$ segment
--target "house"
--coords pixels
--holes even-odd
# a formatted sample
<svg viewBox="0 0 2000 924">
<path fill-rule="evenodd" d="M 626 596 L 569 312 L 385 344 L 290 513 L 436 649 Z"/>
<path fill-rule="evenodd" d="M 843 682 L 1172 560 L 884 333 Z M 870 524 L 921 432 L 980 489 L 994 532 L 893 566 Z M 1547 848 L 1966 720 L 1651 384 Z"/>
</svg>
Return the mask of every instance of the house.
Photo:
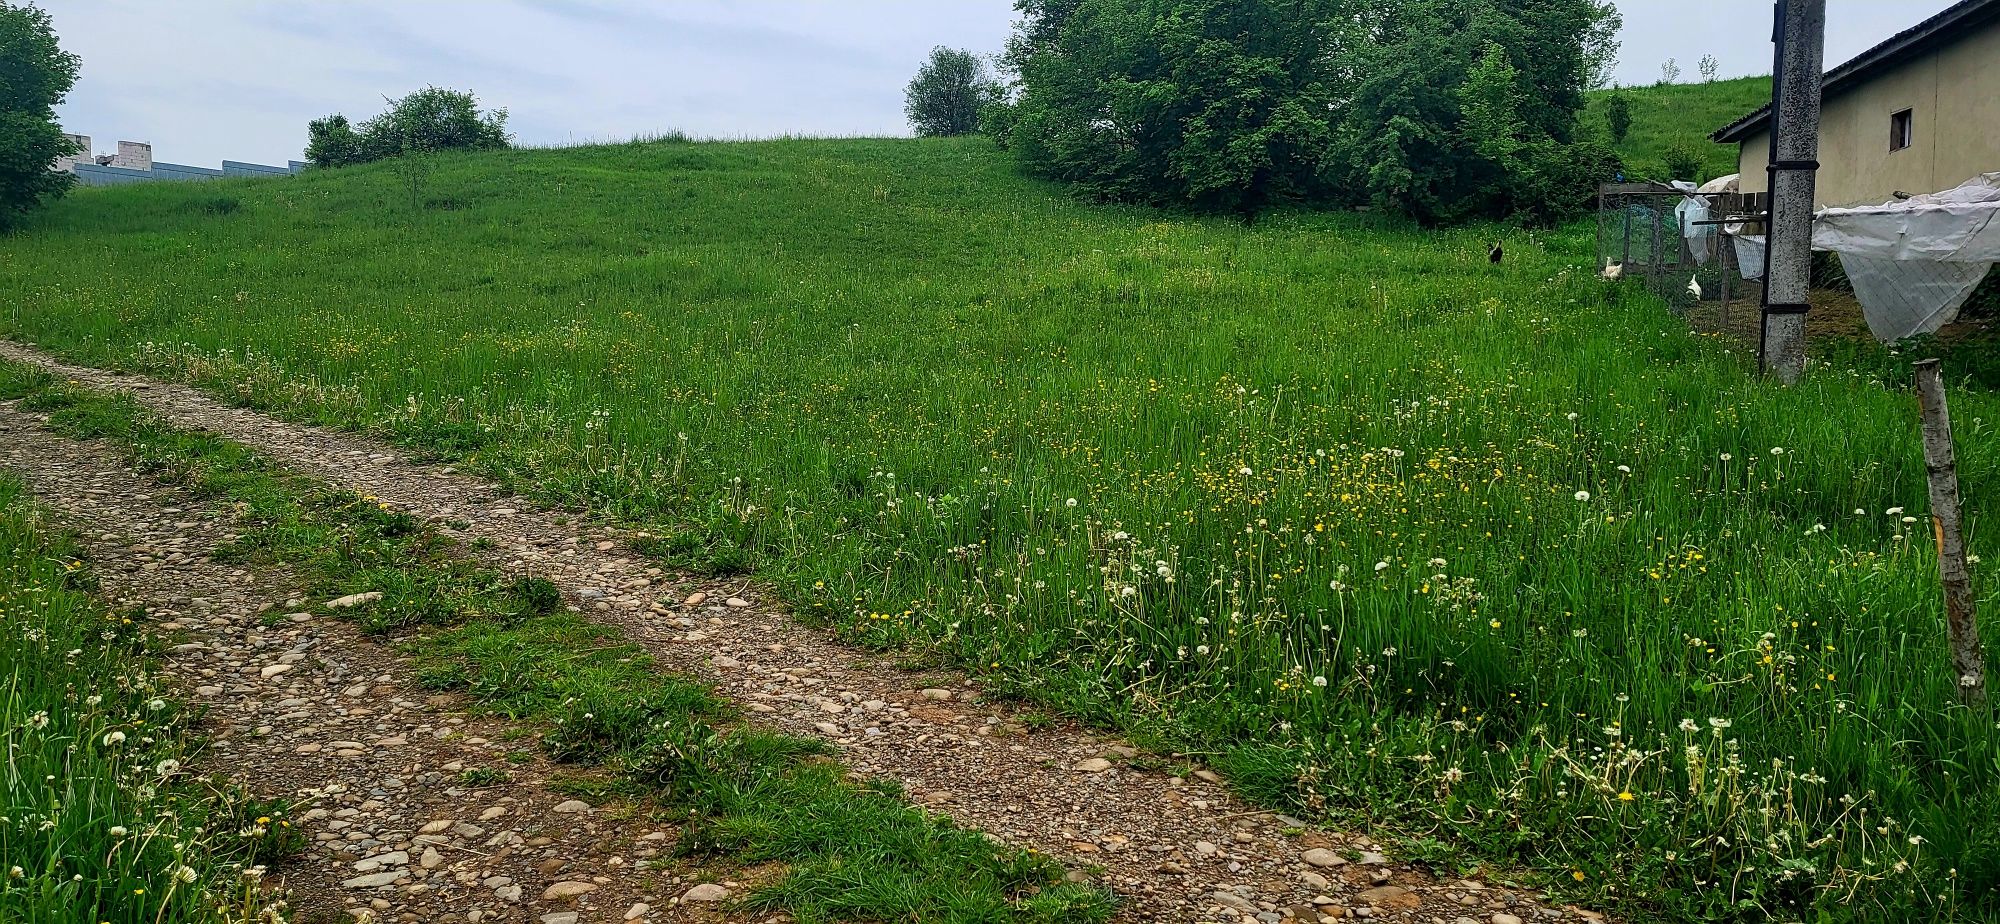
<svg viewBox="0 0 2000 924">
<path fill-rule="evenodd" d="M 1825 73 L 1816 204 L 1827 206 L 1878 204 L 1900 193 L 1920 194 L 1950 188 L 1983 173 L 2000 171 L 2000 0 L 1964 0 Z M 1713 133 L 1717 142 L 1738 144 L 1742 192 L 1767 192 L 1771 119 L 1768 106 Z"/>
</svg>

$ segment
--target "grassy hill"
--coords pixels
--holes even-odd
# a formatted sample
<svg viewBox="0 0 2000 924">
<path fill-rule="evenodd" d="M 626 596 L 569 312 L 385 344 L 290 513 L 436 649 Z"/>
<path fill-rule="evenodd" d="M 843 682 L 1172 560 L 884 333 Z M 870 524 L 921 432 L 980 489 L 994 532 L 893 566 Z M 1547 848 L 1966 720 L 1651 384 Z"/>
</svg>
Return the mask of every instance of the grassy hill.
<svg viewBox="0 0 2000 924">
<path fill-rule="evenodd" d="M 1642 175 L 1658 174 L 1667 146 L 1678 138 L 1697 143 L 1706 156 L 1706 173 L 1701 180 L 1737 172 L 1737 147 L 1708 141 L 1708 134 L 1770 102 L 1771 82 L 1770 77 L 1749 77 L 1705 83 L 1634 87 L 1591 93 L 1585 117 L 1593 127 L 1603 128 L 1608 97 L 1613 91 L 1629 97 L 1633 125 L 1625 141 L 1615 148 L 1635 172 Z"/>
<path fill-rule="evenodd" d="M 2000 755 L 1989 719 L 1956 707 L 1930 550 L 1914 520 L 1925 491 L 1909 400 L 1857 375 L 1816 374 L 1792 390 L 1755 380 L 1725 343 L 1693 334 L 1652 299 L 1590 273 L 1590 231 L 1425 230 L 1353 213 L 1278 215 L 1257 225 L 1086 205 L 1020 175 L 988 143 L 974 139 L 637 144 L 445 157 L 413 201 L 391 163 L 269 180 L 82 190 L 0 245 L 0 330 L 82 360 L 178 376 L 258 407 L 401 439 L 547 501 L 641 522 L 665 537 L 656 553 L 675 567 L 758 574 L 799 611 L 864 644 L 910 647 L 978 671 L 993 685 L 1216 765 L 1252 798 L 1529 870 L 1562 895 L 1660 919 L 1884 920 L 1993 915 L 2000 872 Z M 1733 118 L 1736 101 L 1677 108 L 1672 95 L 1721 89 L 1664 89 L 1638 112 L 1685 128 L 1635 130 L 1635 147 Z M 1961 464 L 1971 510 L 2000 510 L 2000 441 L 1967 439 Z M 1961 420 L 2000 419 L 1992 394 L 1954 396 Z M 1505 263 L 1486 262 L 1492 237 L 1504 235 Z M 1977 551 L 1996 554 L 1992 532 L 1973 529 Z"/>
</svg>

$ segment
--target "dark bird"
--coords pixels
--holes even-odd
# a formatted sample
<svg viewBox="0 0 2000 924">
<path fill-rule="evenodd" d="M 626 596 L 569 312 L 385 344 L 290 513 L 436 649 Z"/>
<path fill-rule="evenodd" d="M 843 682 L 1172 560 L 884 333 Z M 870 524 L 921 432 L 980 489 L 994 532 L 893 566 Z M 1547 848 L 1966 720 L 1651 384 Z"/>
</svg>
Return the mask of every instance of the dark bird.
<svg viewBox="0 0 2000 924">
<path fill-rule="evenodd" d="M 1491 264 L 1499 264 L 1503 261 L 1504 253 L 1501 242 L 1495 242 L 1490 246 L 1488 257 Z"/>
</svg>

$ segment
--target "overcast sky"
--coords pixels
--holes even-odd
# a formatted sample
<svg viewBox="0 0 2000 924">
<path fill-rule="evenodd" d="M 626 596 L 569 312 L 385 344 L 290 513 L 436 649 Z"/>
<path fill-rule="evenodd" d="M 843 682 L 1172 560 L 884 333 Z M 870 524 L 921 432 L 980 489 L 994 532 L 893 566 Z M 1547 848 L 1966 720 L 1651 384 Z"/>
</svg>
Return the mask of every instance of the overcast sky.
<svg viewBox="0 0 2000 924">
<path fill-rule="evenodd" d="M 301 156 L 306 121 L 336 111 L 358 120 L 379 112 L 383 99 L 429 84 L 474 90 L 485 103 L 510 109 L 510 127 L 524 144 L 563 144 L 678 129 L 701 136 L 762 137 L 777 134 L 902 135 L 901 89 L 932 46 L 944 44 L 986 52 L 1001 48 L 1012 20 L 1011 0 L 331 0 L 41 0 L 53 16 L 64 46 L 83 57 L 82 78 L 59 114 L 69 131 L 92 136 L 98 152 L 111 152 L 120 139 L 152 142 L 157 160 L 212 166 L 224 158 L 275 163 Z M 1770 66 L 1768 3 L 1761 0 L 1621 0 L 1625 24 L 1619 81 L 1649 84 L 1668 57 L 1678 58 L 1689 81 L 1702 54 L 1716 54 L 1725 76 L 1766 73 Z M 1829 64 L 1836 63 L 1949 5 L 1951 0 L 1829 0 Z"/>
</svg>

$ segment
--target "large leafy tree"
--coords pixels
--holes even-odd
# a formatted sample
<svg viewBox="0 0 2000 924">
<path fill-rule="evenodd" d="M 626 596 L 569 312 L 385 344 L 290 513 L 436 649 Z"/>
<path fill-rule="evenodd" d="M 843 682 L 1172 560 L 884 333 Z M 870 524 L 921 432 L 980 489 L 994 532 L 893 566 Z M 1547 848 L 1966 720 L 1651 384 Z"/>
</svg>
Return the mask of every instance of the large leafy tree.
<svg viewBox="0 0 2000 924">
<path fill-rule="evenodd" d="M 1003 88 L 985 61 L 969 51 L 940 46 L 935 49 L 907 87 L 905 112 L 913 129 L 919 136 L 950 136 L 970 134 L 980 130 L 982 112 L 1003 96 Z"/>
<path fill-rule="evenodd" d="M 1078 185 L 1101 197 L 1253 213 L 1275 202 L 1370 203 L 1434 221 L 1516 213 L 1551 214 L 1572 207 L 1609 155 L 1575 134 L 1584 94 L 1615 47 L 1617 14 L 1604 0 L 1018 0 L 1021 19 L 1006 58 L 1022 89 L 1007 141 L 1032 170 Z"/>
<path fill-rule="evenodd" d="M 55 159 L 75 152 L 55 118 L 54 107 L 60 104 L 76 81 L 80 65 L 78 57 L 61 49 L 47 13 L 31 5 L 17 5 L 0 0 L 0 231 L 13 227 L 26 212 L 67 190 L 74 176 L 50 169 Z"/>
</svg>

